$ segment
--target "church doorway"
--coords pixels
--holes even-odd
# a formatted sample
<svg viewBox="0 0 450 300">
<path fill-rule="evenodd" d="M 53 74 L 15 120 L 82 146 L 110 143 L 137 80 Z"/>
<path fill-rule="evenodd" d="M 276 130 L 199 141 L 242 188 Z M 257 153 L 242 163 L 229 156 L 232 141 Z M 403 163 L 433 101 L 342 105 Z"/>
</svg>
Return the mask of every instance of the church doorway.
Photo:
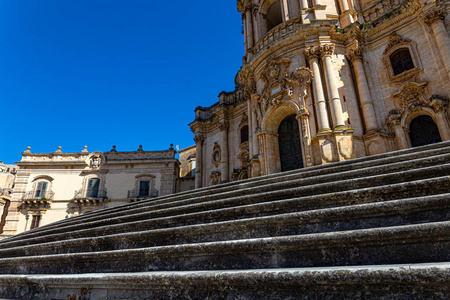
<svg viewBox="0 0 450 300">
<path fill-rule="evenodd" d="M 438 128 L 436 124 L 430 116 L 426 115 L 422 115 L 413 119 L 410 124 L 409 130 L 409 134 L 411 142 L 412 147 L 414 147 L 441 142 L 442 140 L 440 136 Z"/>
<path fill-rule="evenodd" d="M 296 115 L 292 114 L 283 119 L 280 124 L 278 130 L 279 137 L 278 135 L 279 148 L 281 167 L 281 171 L 287 171 L 296 169 L 303 168 L 303 161 L 301 147 L 300 136 L 298 122 L 296 119 Z"/>
</svg>

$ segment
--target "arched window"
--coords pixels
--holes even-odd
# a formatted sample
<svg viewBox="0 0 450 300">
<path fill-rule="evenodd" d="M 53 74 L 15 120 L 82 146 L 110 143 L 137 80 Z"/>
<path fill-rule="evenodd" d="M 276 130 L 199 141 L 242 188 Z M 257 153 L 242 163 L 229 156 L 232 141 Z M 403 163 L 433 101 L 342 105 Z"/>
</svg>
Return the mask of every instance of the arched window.
<svg viewBox="0 0 450 300">
<path fill-rule="evenodd" d="M 272 4 L 267 12 L 267 18 L 266 16 L 267 26 L 267 31 L 271 31 L 270 30 L 283 22 L 282 17 L 280 1 L 277 1 Z"/>
<path fill-rule="evenodd" d="M 414 68 L 414 65 L 409 49 L 405 48 L 401 48 L 393 52 L 389 57 L 392 68 L 394 75 L 395 76 L 400 74 L 406 71 Z"/>
<path fill-rule="evenodd" d="M 249 139 L 249 128 L 246 124 L 246 126 L 243 126 L 240 131 L 241 140 L 241 144 L 248 141 Z"/>
</svg>

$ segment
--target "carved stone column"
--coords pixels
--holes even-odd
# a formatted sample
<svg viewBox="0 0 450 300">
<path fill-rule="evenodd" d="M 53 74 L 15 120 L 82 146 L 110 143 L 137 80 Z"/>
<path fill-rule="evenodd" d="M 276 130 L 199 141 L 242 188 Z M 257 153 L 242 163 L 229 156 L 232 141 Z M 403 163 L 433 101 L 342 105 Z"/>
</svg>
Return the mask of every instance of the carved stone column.
<svg viewBox="0 0 450 300">
<path fill-rule="evenodd" d="M 259 40 L 261 37 L 260 28 L 259 30 L 260 25 L 258 17 L 258 11 L 259 7 L 258 5 L 254 5 L 253 8 L 252 16 L 253 22 L 253 28 L 254 44 L 256 44 Z"/>
<path fill-rule="evenodd" d="M 196 159 L 195 184 L 195 188 L 201 188 L 202 186 L 202 162 L 203 156 L 202 158 L 204 136 L 200 134 L 197 134 L 194 138 L 194 140 L 196 144 Z"/>
<path fill-rule="evenodd" d="M 228 182 L 229 180 L 229 176 L 228 155 L 228 132 L 229 124 L 225 121 L 224 121 L 219 124 L 219 128 L 221 132 L 221 181 L 224 182 Z"/>
<path fill-rule="evenodd" d="M 347 55 L 348 59 L 352 62 L 355 73 L 358 89 L 360 96 L 362 111 L 367 132 L 375 132 L 378 128 L 377 122 L 371 97 L 363 65 L 363 54 L 361 49 L 353 49 Z"/>
<path fill-rule="evenodd" d="M 305 56 L 309 63 L 313 73 L 313 86 L 315 101 L 315 107 L 318 119 L 318 132 L 322 133 L 331 131 L 328 116 L 327 107 L 324 94 L 319 65 L 318 61 L 318 57 L 319 53 L 317 47 L 311 47 L 305 50 Z"/>
<path fill-rule="evenodd" d="M 309 8 L 309 5 L 307 0 L 299 0 L 300 2 L 301 11 L 302 10 L 304 10 Z"/>
<path fill-rule="evenodd" d="M 289 7 L 288 0 L 280 0 L 282 14 L 283 16 L 283 22 L 290 20 L 289 9 Z"/>
<path fill-rule="evenodd" d="M 258 16 L 259 32 L 259 36 L 262 37 L 267 33 L 267 24 L 266 15 L 262 13 L 259 13 Z"/>
<path fill-rule="evenodd" d="M 349 6 L 347 0 L 340 0 L 341 4 L 342 13 L 343 12 L 347 11 L 349 10 Z"/>
<path fill-rule="evenodd" d="M 448 101 L 446 100 L 435 97 L 432 97 L 434 98 L 430 101 L 430 105 L 434 110 L 436 114 L 436 118 L 437 124 L 442 141 L 446 141 L 450 140 L 450 130 L 449 121 L 446 112 L 448 105 Z"/>
<path fill-rule="evenodd" d="M 388 121 L 389 125 L 393 127 L 397 141 L 398 146 L 400 150 L 409 148 L 409 145 L 407 140 L 406 137 L 405 131 L 401 125 L 401 116 L 399 112 L 395 111 L 391 111 L 389 114 Z"/>
<path fill-rule="evenodd" d="M 246 6 L 246 10 L 245 14 L 246 16 L 245 21 L 246 19 L 247 37 L 246 35 L 247 43 L 247 49 L 252 49 L 254 45 L 253 30 L 252 11 L 252 7 L 250 6 Z"/>
<path fill-rule="evenodd" d="M 331 44 L 328 44 L 320 46 L 320 52 L 325 65 L 325 75 L 327 82 L 329 94 L 331 98 L 330 100 L 331 104 L 333 121 L 334 125 L 333 129 L 339 129 L 346 128 L 344 114 L 343 116 L 341 101 L 337 87 L 336 82 L 334 75 L 334 68 L 332 62 L 331 55 L 333 54 L 335 46 Z"/>
<path fill-rule="evenodd" d="M 445 12 L 440 9 L 431 12 L 425 17 L 425 21 L 432 29 L 438 45 L 439 50 L 448 74 L 450 75 L 450 38 L 445 26 L 444 22 Z"/>
<path fill-rule="evenodd" d="M 259 148 L 258 144 L 257 129 L 258 131 L 257 118 L 256 108 L 254 107 L 252 107 L 251 113 L 252 117 L 251 122 L 252 120 L 252 127 L 253 133 L 252 137 L 253 155 L 258 155 L 259 153 L 258 147 Z"/>
</svg>

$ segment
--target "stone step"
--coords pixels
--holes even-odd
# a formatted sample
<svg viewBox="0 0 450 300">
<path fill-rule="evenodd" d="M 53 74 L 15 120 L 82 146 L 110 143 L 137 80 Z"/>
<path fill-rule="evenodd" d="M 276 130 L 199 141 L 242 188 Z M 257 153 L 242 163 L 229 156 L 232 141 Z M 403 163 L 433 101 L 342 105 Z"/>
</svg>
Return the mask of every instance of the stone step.
<svg viewBox="0 0 450 300">
<path fill-rule="evenodd" d="M 33 235 L 29 234 L 26 238 L 11 240 L 6 240 L 0 243 L 0 248 L 8 247 L 12 243 L 22 242 L 27 243 L 34 237 L 44 237 L 52 234 L 73 232 L 85 229 L 93 229 L 97 227 L 109 228 L 106 230 L 111 230 L 110 226 L 116 224 L 121 224 L 177 215 L 191 214 L 196 212 L 216 210 L 230 207 L 278 201 L 285 199 L 310 196 L 315 196 L 319 190 L 319 195 L 326 193 L 335 193 L 347 190 L 355 190 L 372 187 L 405 182 L 415 179 L 420 179 L 415 183 L 426 189 L 428 181 L 424 181 L 425 185 L 420 182 L 428 177 L 450 175 L 450 164 L 398 172 L 392 174 L 378 175 L 365 178 L 360 178 L 349 180 L 343 180 L 330 183 L 325 183 L 263 193 L 209 201 L 208 198 L 197 199 L 194 203 L 166 209 L 155 210 L 149 209 L 149 211 L 132 215 L 125 215 L 121 217 L 109 218 L 97 221 L 81 223 L 67 227 L 51 228 L 45 231 L 38 232 Z M 444 178 L 439 181 L 441 185 L 435 186 L 424 195 L 430 195 L 434 193 L 434 188 L 437 188 L 444 184 L 443 188 L 447 189 L 447 180 Z M 274 214 L 280 209 L 278 203 L 272 203 Z M 360 193 L 356 191 L 351 194 L 354 197 Z M 236 214 L 230 217 L 238 216 L 245 217 L 241 214 Z M 91 231 L 93 236 L 97 235 L 97 232 Z M 411 194 L 402 196 L 411 198 Z M 389 191 L 392 187 L 389 186 L 385 188 Z M 328 203 L 323 201 L 317 201 L 317 203 Z M 256 212 L 260 214 L 265 210 L 261 210 Z M 131 230 L 139 230 L 136 226 Z M 412 185 L 412 191 L 416 190 Z M 344 201 L 349 201 L 349 199 L 344 199 Z"/>
<path fill-rule="evenodd" d="M 405 161 L 450 153 L 450 142 L 443 142 L 434 145 L 430 145 L 377 155 L 324 165 L 263 176 L 240 181 L 227 183 L 211 187 L 203 188 L 192 191 L 163 196 L 156 199 L 145 200 L 135 203 L 109 209 L 108 211 L 102 210 L 83 215 L 80 219 L 91 219 L 97 216 L 102 216 L 116 212 L 122 212 L 126 208 L 134 208 L 145 207 L 148 203 L 157 204 L 181 200 L 194 197 L 218 194 L 225 192 L 234 191 L 246 188 L 270 184 L 273 183 L 323 175 L 366 168 L 381 165 L 387 165 L 393 163 Z M 72 222 L 71 218 L 52 223 L 56 226 Z"/>
<path fill-rule="evenodd" d="M 421 263 L 450 261 L 450 221 L 421 224 L 335 232 L 251 239 L 177 245 L 98 252 L 88 252 L 72 254 L 45 255 L 0 259 L 0 274 L 79 274 L 86 273 L 119 272 L 176 271 L 266 268 L 285 268 L 357 265 Z"/>
<path fill-rule="evenodd" d="M 66 299 L 60 295 L 78 295 L 81 290 L 90 286 L 90 299 L 397 299 L 447 299 L 450 294 L 450 263 L 443 262 L 434 264 L 410 264 L 306 268 L 255 269 L 247 270 L 223 270 L 163 272 L 123 273 L 104 273 L 56 275 L 0 275 L 0 297 L 23 299 Z"/>
<path fill-rule="evenodd" d="M 58 227 L 79 222 L 82 220 L 91 221 L 101 218 L 106 215 L 110 216 L 116 213 L 120 216 L 125 211 L 142 208 L 146 210 L 148 205 L 154 205 L 174 202 L 195 197 L 201 197 L 208 196 L 230 192 L 238 192 L 242 190 L 263 185 L 268 185 L 273 183 L 323 175 L 360 169 L 382 165 L 388 165 L 393 163 L 405 161 L 450 153 L 450 141 L 440 143 L 377 155 L 324 165 L 281 173 L 268 175 L 241 181 L 223 184 L 217 186 L 204 188 L 177 194 L 160 197 L 156 199 L 144 200 L 140 202 L 90 213 L 79 217 L 75 220 L 69 219 L 62 220 L 51 224 L 50 226 Z M 20 238 L 32 232 L 26 232 L 10 239 Z M 36 228 L 34 232 L 42 230 L 42 228 Z M 242 194 L 247 191 L 241 191 Z M 51 228 L 47 226 L 44 228 Z"/>
<path fill-rule="evenodd" d="M 441 221 L 450 220 L 450 193 L 439 195 L 354 205 L 282 214 L 264 217 L 258 217 L 227 221 L 183 226 L 186 221 L 180 220 L 175 222 L 178 226 L 159 230 L 154 224 L 155 229 L 151 230 L 127 232 L 134 227 L 130 225 L 125 233 L 107 235 L 107 230 L 94 237 L 79 238 L 77 234 L 68 233 L 70 239 L 65 240 L 59 239 L 57 235 L 52 238 L 53 242 L 43 240 L 40 245 L 36 239 L 31 246 L 14 247 L 0 250 L 0 258 L 70 253 L 105 251 L 132 248 L 142 248 L 167 245 L 233 240 L 280 236 L 362 229 Z M 208 211 L 200 214 L 208 214 Z M 202 216 L 197 216 L 200 220 Z"/>
<path fill-rule="evenodd" d="M 215 209 L 222 208 L 223 202 L 232 203 L 254 203 L 271 201 L 307 195 L 313 195 L 320 191 L 320 193 L 331 193 L 346 190 L 406 181 L 450 174 L 450 164 L 441 164 L 450 161 L 450 154 L 423 158 L 416 160 L 375 167 L 364 170 L 347 171 L 341 174 L 333 174 L 312 178 L 307 178 L 260 186 L 260 187 L 204 197 L 192 198 L 187 200 L 162 204 L 156 204 L 129 210 L 125 213 L 123 212 L 111 213 L 107 219 L 98 216 L 93 219 L 86 219 L 82 222 L 46 226 L 38 231 L 32 231 L 9 240 L 5 242 L 27 239 L 45 234 L 50 234 L 70 228 L 71 231 L 111 224 L 136 221 L 150 218 L 149 214 L 162 214 L 161 210 L 170 213 L 174 210 L 185 209 L 184 213 L 192 213 L 205 203 L 213 205 Z M 381 173 L 381 175 L 368 176 L 368 175 Z M 314 184 L 322 181 L 326 183 Z M 227 202 L 227 198 L 233 200 Z M 394 172 L 385 174 L 388 171 Z M 242 196 L 242 192 L 246 193 Z"/>
<path fill-rule="evenodd" d="M 153 212 L 141 220 L 129 222 L 119 219 L 117 224 L 77 230 L 73 228 L 67 231 L 63 229 L 52 234 L 14 241 L 6 241 L 0 244 L 0 249 L 15 248 L 27 245 L 37 244 L 72 239 L 150 230 L 216 222 L 220 221 L 235 220 L 280 214 L 337 207 L 342 206 L 386 201 L 411 197 L 425 197 L 429 195 L 447 193 L 450 189 L 450 176 L 408 182 L 334 193 L 281 200 L 247 205 L 238 199 L 223 200 L 236 202 L 235 206 L 218 209 L 210 208 L 214 203 L 206 203 L 193 206 L 199 211 L 187 214 L 184 208 L 172 209 L 170 214 L 164 210 Z M 248 201 L 256 199 L 250 197 Z"/>
</svg>

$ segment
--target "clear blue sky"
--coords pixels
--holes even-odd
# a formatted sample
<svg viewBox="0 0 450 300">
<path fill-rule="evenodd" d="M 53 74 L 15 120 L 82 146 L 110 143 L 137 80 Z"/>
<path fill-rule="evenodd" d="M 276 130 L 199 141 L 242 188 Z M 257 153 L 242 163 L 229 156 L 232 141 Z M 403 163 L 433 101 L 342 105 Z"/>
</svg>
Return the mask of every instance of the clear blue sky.
<svg viewBox="0 0 450 300">
<path fill-rule="evenodd" d="M 112 145 L 117 145 L 117 151 L 135 151 L 141 143 L 145 150 L 168 149 L 171 142 L 183 148 L 194 144 L 192 134 L 187 124 L 193 120 L 195 106 L 210 106 L 218 100 L 217 95 L 223 90 L 230 91 L 234 89 L 234 78 L 242 63 L 243 39 L 241 32 L 241 19 L 234 0 L 209 1 L 205 0 L 174 1 L 130 0 L 0 0 L 0 106 L 2 118 L 1 133 L 0 160 L 8 164 L 20 160 L 22 152 L 30 145 L 35 153 L 54 152 L 61 145 L 63 152 L 80 152 L 86 144 L 90 151 L 109 151 Z"/>
</svg>

